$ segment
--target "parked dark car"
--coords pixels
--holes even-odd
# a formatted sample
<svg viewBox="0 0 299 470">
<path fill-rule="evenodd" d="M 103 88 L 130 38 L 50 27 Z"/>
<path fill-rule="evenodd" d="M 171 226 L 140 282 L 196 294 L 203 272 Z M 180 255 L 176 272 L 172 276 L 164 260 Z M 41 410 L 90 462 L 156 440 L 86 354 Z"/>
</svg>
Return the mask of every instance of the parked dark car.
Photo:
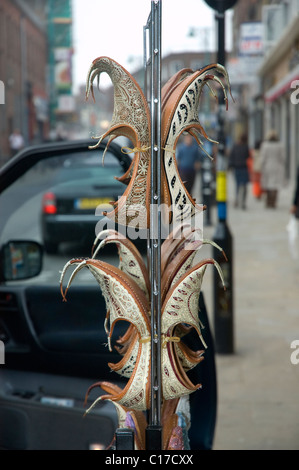
<svg viewBox="0 0 299 470">
<path fill-rule="evenodd" d="M 60 272 L 71 257 L 86 254 L 81 244 L 63 249 L 50 256 L 44 249 L 40 219 L 46 193 L 58 187 L 56 183 L 66 167 L 75 168 L 79 156 L 86 155 L 85 163 L 91 158 L 98 158 L 101 167 L 101 150 L 88 150 L 89 141 L 79 142 L 64 142 L 29 148 L 21 152 L 0 169 L 0 449 L 51 449 L 105 449 L 112 442 L 118 422 L 114 405 L 108 401 L 101 402 L 84 418 L 84 399 L 88 387 L 99 380 L 111 381 L 123 387 L 123 379 L 109 369 L 107 362 L 118 362 L 120 357 L 114 348 L 114 341 L 126 331 L 128 325 L 123 322 L 117 322 L 112 340 L 112 353 L 108 350 L 104 323 L 106 315 L 106 306 L 100 287 L 88 271 L 79 273 L 68 293 L 67 302 L 63 302 L 59 286 Z M 216 375 L 213 342 L 202 293 L 200 297 L 201 320 L 205 326 L 205 340 L 209 346 L 201 366 L 192 370 L 191 381 L 203 383 L 203 389 L 191 394 L 191 422 L 190 441 L 193 449 L 212 449 L 216 418 Z M 129 159 L 112 145 L 110 151 L 118 159 L 120 167 L 126 171 Z M 114 264 L 118 264 L 118 256 L 104 248 L 101 253 L 101 259 Z M 97 388 L 91 392 L 88 404 L 92 403 L 101 391 Z M 76 193 L 72 194 L 72 201 L 83 197 L 79 183 L 77 198 Z M 65 184 L 74 189 L 74 185 L 68 180 Z M 68 210 L 73 211 L 73 202 Z M 57 188 L 56 203 L 59 199 Z"/>
<path fill-rule="evenodd" d="M 119 176 L 123 173 L 123 169 L 129 167 L 130 159 L 127 155 L 122 154 L 119 146 L 114 143 L 106 154 L 104 163 L 102 166 L 103 145 L 95 152 L 88 151 L 77 153 L 75 158 L 70 157 L 64 160 L 62 165 L 56 165 L 51 188 L 46 191 L 43 196 L 41 209 L 42 239 L 44 247 L 47 253 L 56 253 L 61 242 L 91 243 L 95 237 L 95 229 L 98 222 L 103 221 L 102 212 L 113 210 L 110 201 L 116 201 L 125 189 L 124 185 L 115 179 L 115 176 Z"/>
</svg>

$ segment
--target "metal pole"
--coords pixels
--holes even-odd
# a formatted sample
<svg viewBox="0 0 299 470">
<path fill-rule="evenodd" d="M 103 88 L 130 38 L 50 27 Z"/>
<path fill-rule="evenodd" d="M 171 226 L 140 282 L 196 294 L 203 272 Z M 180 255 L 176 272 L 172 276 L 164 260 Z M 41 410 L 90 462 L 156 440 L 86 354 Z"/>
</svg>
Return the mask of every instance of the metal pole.
<svg viewBox="0 0 299 470">
<path fill-rule="evenodd" d="M 215 248 L 213 251 L 213 255 L 216 260 L 220 264 L 223 271 L 226 285 L 226 290 L 225 292 L 219 282 L 219 278 L 214 274 L 214 320 L 215 348 L 217 353 L 234 353 L 233 311 L 233 242 L 231 233 L 227 224 L 227 196 L 226 192 L 227 178 L 227 159 L 225 153 L 225 135 L 224 122 L 225 106 L 219 103 L 218 120 L 218 139 L 219 143 L 218 148 L 216 172 L 216 198 L 218 214 L 218 221 L 215 232 L 214 241 L 222 247 L 228 258 L 227 263 Z M 218 62 L 225 67 L 225 6 L 223 1 L 217 1 L 216 21 L 218 22 Z M 224 102 L 222 98 L 218 102 L 220 103 Z"/>
<path fill-rule="evenodd" d="M 162 400 L 161 379 L 161 214 L 159 209 L 161 204 L 161 15 L 161 0 L 151 0 L 150 43 L 151 77 L 150 110 L 151 108 L 151 191 L 150 224 L 150 262 L 151 284 L 151 403 L 149 425 L 146 431 L 146 450 L 161 450 L 162 446 L 161 405 Z"/>
<path fill-rule="evenodd" d="M 21 53 L 21 91 L 21 111 L 20 115 L 21 125 L 21 131 L 23 135 L 26 145 L 29 145 L 29 130 L 28 115 L 27 92 L 27 82 L 28 78 L 27 69 L 28 64 L 27 61 L 27 39 L 26 24 L 26 20 L 24 16 L 22 16 L 20 24 L 20 31 Z M 13 126 L 16 126 L 15 122 Z"/>
<path fill-rule="evenodd" d="M 151 0 L 151 12 L 143 29 L 144 53 L 144 95 L 148 95 L 147 68 L 150 64 L 150 97 L 151 129 L 151 186 L 150 209 L 150 228 L 147 243 L 147 256 L 151 280 L 151 404 L 149 412 L 149 424 L 146 430 L 146 450 L 162 450 L 162 442 L 161 407 L 162 400 L 161 379 L 161 214 L 159 209 L 161 202 L 161 15 L 161 0 Z M 116 450 L 132 450 L 134 446 L 133 430 L 125 428 L 116 431 Z M 149 58 L 147 58 L 147 29 L 149 33 Z"/>
<path fill-rule="evenodd" d="M 204 222 L 207 227 L 212 225 L 211 217 L 212 195 L 212 179 L 213 181 L 212 172 L 212 164 L 210 160 L 205 158 L 202 163 L 201 170 L 201 182 L 202 204 L 207 207 L 204 213 Z M 201 28 L 204 34 L 204 53 L 205 65 L 211 62 L 210 61 L 209 43 L 208 39 L 210 28 Z M 203 110 L 206 117 L 210 115 L 210 103 L 207 95 L 204 95 L 204 108 Z"/>
</svg>

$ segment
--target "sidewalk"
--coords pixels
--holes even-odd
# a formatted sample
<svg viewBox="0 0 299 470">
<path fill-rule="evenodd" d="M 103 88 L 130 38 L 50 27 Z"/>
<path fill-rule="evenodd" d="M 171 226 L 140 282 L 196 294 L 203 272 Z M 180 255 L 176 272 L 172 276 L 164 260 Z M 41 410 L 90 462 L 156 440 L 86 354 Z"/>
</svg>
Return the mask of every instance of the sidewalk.
<svg viewBox="0 0 299 470">
<path fill-rule="evenodd" d="M 294 190 L 290 185 L 280 193 L 277 210 L 265 209 L 263 201 L 254 200 L 249 186 L 248 210 L 233 209 L 234 182 L 229 174 L 228 181 L 228 211 L 227 222 L 233 237 L 234 257 L 234 321 L 235 353 L 231 355 L 216 355 L 218 383 L 218 414 L 214 446 L 215 450 L 299 450 L 299 365 L 291 364 L 291 342 L 299 339 L 299 259 L 293 259 L 289 250 L 286 228 L 289 218 L 289 210 Z M 203 285 L 203 289 L 210 319 L 213 329 L 212 270 L 207 270 Z M 204 227 L 204 238 L 213 238 L 217 217 L 215 208 L 212 214 L 213 227 Z M 208 247 L 205 256 L 212 256 Z"/>
</svg>

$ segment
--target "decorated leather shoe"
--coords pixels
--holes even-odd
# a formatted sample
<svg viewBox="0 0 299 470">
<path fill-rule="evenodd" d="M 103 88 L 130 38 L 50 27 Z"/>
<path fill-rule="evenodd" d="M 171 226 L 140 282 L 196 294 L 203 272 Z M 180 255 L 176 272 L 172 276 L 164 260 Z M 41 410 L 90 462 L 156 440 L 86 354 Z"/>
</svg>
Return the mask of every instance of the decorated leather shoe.
<svg viewBox="0 0 299 470">
<path fill-rule="evenodd" d="M 90 386 L 86 393 L 85 406 L 92 392 L 95 388 L 101 388 L 101 395 L 93 401 L 86 411 L 85 415 L 89 414 L 98 403 L 104 400 L 111 401 L 114 405 L 116 409 L 118 418 L 118 428 L 128 428 L 134 430 L 134 450 L 146 450 L 146 429 L 148 425 L 145 415 L 142 411 L 128 408 L 112 400 L 108 397 L 116 395 L 121 393 L 121 389 L 116 385 L 112 383 L 104 381 L 99 381 Z M 186 410 L 186 406 L 181 406 L 182 399 L 171 399 L 163 402 L 161 410 L 162 438 L 162 450 L 184 450 L 189 449 L 189 441 L 187 432 L 190 426 L 190 411 Z"/>
<path fill-rule="evenodd" d="M 134 430 L 134 450 L 146 450 L 145 437 L 145 432 L 147 425 L 146 417 L 142 411 L 131 409 L 119 404 L 118 402 L 110 400 L 109 396 L 116 396 L 121 394 L 122 390 L 121 388 L 114 384 L 106 381 L 99 381 L 90 386 L 86 393 L 85 400 L 85 406 L 93 389 L 99 388 L 107 394 L 102 393 L 88 408 L 85 414 L 90 413 L 93 408 L 102 400 L 107 400 L 112 402 L 116 408 L 118 419 L 118 428 L 129 428 Z"/>
<path fill-rule="evenodd" d="M 118 247 L 119 263 L 118 268 L 134 280 L 142 290 L 148 301 L 150 297 L 150 282 L 147 269 L 140 253 L 132 242 L 120 233 L 114 230 L 109 229 L 99 233 L 94 242 L 92 258 L 96 258 L 100 249 L 104 248 L 107 244 L 114 244 Z M 124 376 L 129 377 L 133 369 L 136 360 L 138 345 L 138 335 L 133 325 L 130 325 L 126 333 L 120 338 L 116 342 L 115 348 L 122 356 L 127 355 L 117 364 L 108 363 L 110 369 Z M 101 242 L 97 245 L 101 239 Z"/>
<path fill-rule="evenodd" d="M 180 342 L 180 337 L 174 336 L 175 328 L 181 324 L 186 324 L 195 329 L 205 349 L 207 347 L 201 332 L 201 324 L 198 314 L 199 297 L 201 289 L 204 274 L 209 264 L 216 266 L 224 282 L 220 266 L 212 259 L 207 259 L 202 261 L 187 271 L 174 285 L 167 294 L 162 306 L 161 326 L 163 338 L 161 350 L 162 374 L 162 395 L 165 400 L 176 398 L 189 394 L 201 387 L 201 384 L 193 384 L 189 379 L 177 355 L 174 345 Z"/>
<path fill-rule="evenodd" d="M 161 284 L 161 297 L 162 301 L 164 300 L 166 295 L 171 287 L 192 267 L 195 258 L 198 254 L 199 249 L 204 245 L 211 245 L 215 247 L 220 251 L 224 253 L 222 249 L 214 242 L 210 240 L 193 240 L 182 242 L 180 246 L 175 250 L 173 254 L 169 256 L 167 265 L 164 270 L 162 275 Z"/>
<path fill-rule="evenodd" d="M 99 233 L 94 242 L 92 253 L 92 258 L 96 258 L 100 250 L 109 244 L 114 244 L 117 246 L 119 259 L 119 269 L 124 272 L 136 282 L 137 282 L 149 301 L 150 291 L 150 282 L 147 268 L 143 259 L 139 251 L 133 243 L 133 242 L 115 230 L 108 229 Z"/>
<path fill-rule="evenodd" d="M 189 75 L 178 84 L 171 93 L 168 94 L 168 98 L 165 102 L 162 111 L 162 135 L 163 161 L 164 169 L 168 183 L 169 197 L 171 201 L 172 213 L 171 221 L 173 224 L 182 223 L 186 220 L 190 221 L 199 213 L 203 210 L 203 206 L 196 204 L 186 189 L 180 177 L 175 158 L 175 151 L 178 140 L 183 132 L 188 132 L 194 137 L 199 145 L 203 149 L 202 137 L 207 138 L 211 141 L 215 142 L 207 136 L 198 119 L 200 98 L 205 85 L 210 85 L 210 81 L 215 81 L 222 87 L 226 103 L 228 102 L 225 88 L 222 82 L 218 76 L 211 73 L 213 71 L 223 73 L 228 80 L 226 69 L 218 64 L 213 64 L 204 68 Z"/>
<path fill-rule="evenodd" d="M 88 268 L 100 285 L 106 304 L 107 311 L 109 315 L 105 323 L 105 328 L 108 334 L 108 346 L 111 351 L 111 338 L 116 321 L 125 320 L 134 326 L 138 334 L 138 348 L 134 355 L 134 365 L 129 379 L 125 387 L 121 392 L 109 397 L 109 399 L 129 408 L 143 410 L 148 409 L 150 400 L 150 378 L 151 346 L 150 339 L 151 329 L 149 317 L 149 304 L 144 294 L 137 284 L 128 276 L 117 268 L 107 263 L 92 259 L 85 259 L 83 260 L 75 259 L 68 262 L 65 266 L 62 272 L 60 282 L 63 299 L 66 300 L 67 292 L 74 278 L 81 269 Z M 63 288 L 63 281 L 68 267 L 73 265 L 76 266 L 70 277 L 65 290 Z"/>
<path fill-rule="evenodd" d="M 118 136 L 125 136 L 133 143 L 135 155 L 131 166 L 121 180 L 127 180 L 128 184 L 123 194 L 114 205 L 114 209 L 106 214 L 108 218 L 122 225 L 128 226 L 132 221 L 138 219 L 139 228 L 149 228 L 149 221 L 150 173 L 150 115 L 148 105 L 141 88 L 131 74 L 115 61 L 108 57 L 99 57 L 92 62 L 87 78 L 86 97 L 91 93 L 94 98 L 93 81 L 105 71 L 109 76 L 114 86 L 114 109 L 111 123 L 108 131 L 98 138 L 98 142 L 93 148 L 98 147 L 104 138 L 109 137 L 108 144 Z"/>
</svg>

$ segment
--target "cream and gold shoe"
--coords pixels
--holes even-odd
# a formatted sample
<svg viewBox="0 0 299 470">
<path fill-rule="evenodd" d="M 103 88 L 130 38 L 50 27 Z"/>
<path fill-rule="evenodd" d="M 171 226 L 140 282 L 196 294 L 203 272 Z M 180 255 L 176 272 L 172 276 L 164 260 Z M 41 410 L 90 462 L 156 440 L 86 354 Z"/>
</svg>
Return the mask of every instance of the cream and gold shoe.
<svg viewBox="0 0 299 470">
<path fill-rule="evenodd" d="M 60 281 L 62 295 L 65 301 L 67 293 L 75 277 L 80 270 L 87 268 L 93 275 L 99 284 L 102 292 L 105 299 L 108 315 L 105 322 L 105 328 L 108 335 L 108 343 L 110 351 L 111 349 L 111 339 L 114 327 L 116 322 L 122 320 L 126 321 L 132 324 L 136 330 L 138 337 L 136 340 L 136 350 L 134 350 L 134 363 L 127 365 L 130 369 L 130 377 L 124 389 L 119 393 L 108 398 L 128 408 L 141 410 L 145 410 L 149 408 L 151 388 L 150 387 L 151 344 L 150 340 L 151 330 L 149 315 L 149 304 L 144 294 L 137 284 L 127 275 L 117 268 L 109 264 L 93 259 L 89 259 L 79 260 L 75 259 L 68 262 L 63 269 Z M 67 269 L 72 265 L 76 266 L 70 277 L 65 290 L 63 288 L 63 282 Z M 127 352 L 127 357 L 132 351 Z"/>
<path fill-rule="evenodd" d="M 224 85 L 217 75 L 211 73 L 213 70 L 224 75 L 228 82 L 228 76 L 225 68 L 218 64 L 213 64 L 188 75 L 174 87 L 173 91 L 168 93 L 168 97 L 165 101 L 163 106 L 161 119 L 162 123 L 162 133 L 163 165 L 168 185 L 169 197 L 171 201 L 172 215 L 170 222 L 174 224 L 181 224 L 186 220 L 190 222 L 198 214 L 203 211 L 203 206 L 197 205 L 186 189 L 180 177 L 176 162 L 175 155 L 176 146 L 179 138 L 183 132 L 188 132 L 195 138 L 200 147 L 204 150 L 202 136 L 212 142 L 218 143 L 209 138 L 201 125 L 198 117 L 200 98 L 202 94 L 204 86 L 210 86 L 210 82 L 214 81 L 222 87 L 226 104 L 228 101 L 226 91 Z"/>
<path fill-rule="evenodd" d="M 147 267 L 139 251 L 136 247 L 133 242 L 115 230 L 108 229 L 99 233 L 94 242 L 92 252 L 92 258 L 96 258 L 100 250 L 109 244 L 114 244 L 117 246 L 119 259 L 119 269 L 124 272 L 136 282 L 149 300 L 150 296 L 150 281 Z"/>
<path fill-rule="evenodd" d="M 109 76 L 114 86 L 114 109 L 111 123 L 108 131 L 98 138 L 98 142 L 93 148 L 99 146 L 103 139 L 109 136 L 108 144 L 118 136 L 125 136 L 132 142 L 135 156 L 129 170 L 119 180 L 129 183 L 118 201 L 114 203 L 114 209 L 106 214 L 108 218 L 122 225 L 128 226 L 132 221 L 138 219 L 139 228 L 149 228 L 150 224 L 149 206 L 150 190 L 150 114 L 148 104 L 140 87 L 131 74 L 118 63 L 109 57 L 99 57 L 92 62 L 87 78 L 86 97 L 91 93 L 94 98 L 93 83 L 94 79 L 100 77 L 101 73 L 106 72 Z"/>
<path fill-rule="evenodd" d="M 175 335 L 175 330 L 177 326 L 186 324 L 195 329 L 205 349 L 207 346 L 201 332 L 201 324 L 198 314 L 199 297 L 203 280 L 204 274 L 208 265 L 215 265 L 224 283 L 223 277 L 220 266 L 214 259 L 205 259 L 187 271 L 173 286 L 169 291 L 166 296 L 162 306 L 161 326 L 163 339 L 161 348 L 162 378 L 162 395 L 165 400 L 176 398 L 189 394 L 201 387 L 201 384 L 193 384 L 189 379 L 179 358 L 174 344 L 180 343 L 180 337 Z M 184 349 L 180 350 L 184 355 Z"/>
</svg>

